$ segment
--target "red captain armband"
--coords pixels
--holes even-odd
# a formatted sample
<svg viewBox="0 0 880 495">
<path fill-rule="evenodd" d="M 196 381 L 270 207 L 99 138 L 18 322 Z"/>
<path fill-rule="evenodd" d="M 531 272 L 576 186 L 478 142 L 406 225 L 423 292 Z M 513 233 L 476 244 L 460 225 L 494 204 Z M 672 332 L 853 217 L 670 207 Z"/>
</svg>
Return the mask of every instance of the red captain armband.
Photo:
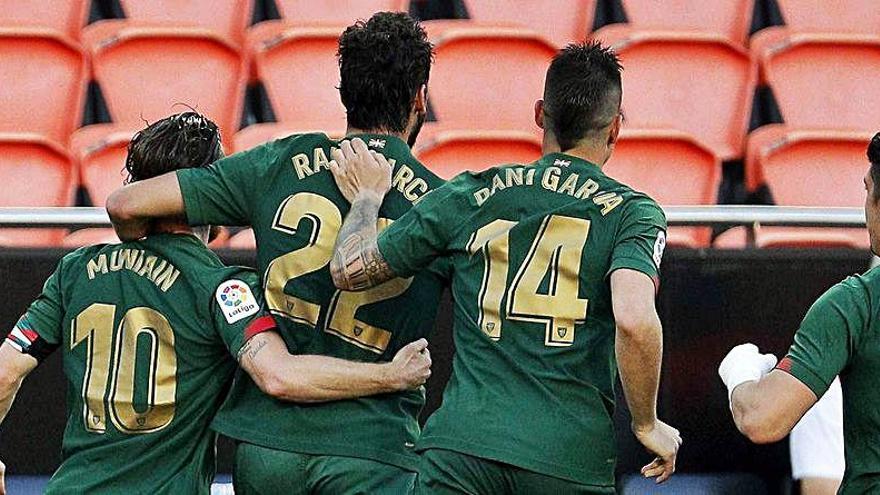
<svg viewBox="0 0 880 495">
<path fill-rule="evenodd" d="M 274 330 L 277 326 L 273 317 L 269 315 L 265 315 L 257 318 L 250 323 L 246 328 L 244 332 L 244 340 L 246 341 L 258 334 Z"/>
<path fill-rule="evenodd" d="M 790 357 L 786 356 L 781 360 L 779 362 L 775 368 L 787 373 L 791 373 L 792 361 Z"/>
<path fill-rule="evenodd" d="M 5 341 L 20 353 L 29 355 L 40 361 L 44 359 L 57 349 L 58 345 L 49 344 L 35 331 L 26 315 L 23 315 L 6 338 Z"/>
</svg>

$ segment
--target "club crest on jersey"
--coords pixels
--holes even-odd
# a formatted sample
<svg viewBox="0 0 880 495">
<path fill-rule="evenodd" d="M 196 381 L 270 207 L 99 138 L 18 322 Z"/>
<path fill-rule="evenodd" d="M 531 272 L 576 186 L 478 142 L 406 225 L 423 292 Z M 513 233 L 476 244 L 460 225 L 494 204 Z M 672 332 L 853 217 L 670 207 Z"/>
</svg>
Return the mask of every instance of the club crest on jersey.
<svg viewBox="0 0 880 495">
<path fill-rule="evenodd" d="M 368 147 L 378 148 L 380 149 L 384 149 L 386 144 L 386 140 L 378 139 L 373 138 L 375 139 L 370 139 L 368 143 Z"/>
<path fill-rule="evenodd" d="M 259 307 L 247 284 L 239 280 L 229 280 L 220 285 L 216 292 L 216 299 L 228 323 L 232 324 L 258 312 Z"/>
<path fill-rule="evenodd" d="M 554 166 L 567 167 L 569 167 L 572 161 L 568 160 L 556 159 L 554 162 Z"/>
</svg>

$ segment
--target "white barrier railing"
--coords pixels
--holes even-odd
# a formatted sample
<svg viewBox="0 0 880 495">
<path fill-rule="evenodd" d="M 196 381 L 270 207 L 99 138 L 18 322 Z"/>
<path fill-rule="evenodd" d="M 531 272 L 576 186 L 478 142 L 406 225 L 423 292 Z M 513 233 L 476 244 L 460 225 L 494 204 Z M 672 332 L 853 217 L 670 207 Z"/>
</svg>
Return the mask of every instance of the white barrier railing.
<svg viewBox="0 0 880 495">
<path fill-rule="evenodd" d="M 835 227 L 865 227 L 864 209 L 858 208 L 832 208 L 757 206 L 737 206 L 672 206 L 664 207 L 669 225 L 714 225 L 721 224 L 744 225 L 806 226 Z M 103 227 L 110 226 L 110 221 L 104 208 L 79 207 L 59 208 L 0 208 L 0 227 L 19 227 L 38 228 L 61 227 Z"/>
</svg>

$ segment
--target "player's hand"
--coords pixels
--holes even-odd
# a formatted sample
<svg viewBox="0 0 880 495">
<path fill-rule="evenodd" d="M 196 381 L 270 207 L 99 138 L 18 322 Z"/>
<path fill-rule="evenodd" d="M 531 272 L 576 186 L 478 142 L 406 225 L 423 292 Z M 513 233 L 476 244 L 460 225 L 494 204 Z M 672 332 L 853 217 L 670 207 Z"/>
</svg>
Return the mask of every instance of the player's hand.
<svg viewBox="0 0 880 495">
<path fill-rule="evenodd" d="M 5 479 L 5 475 L 6 469 L 5 465 L 1 460 L 0 462 L 0 495 L 6 495 Z"/>
<path fill-rule="evenodd" d="M 776 366 L 778 359 L 772 354 L 761 354 L 757 346 L 750 343 L 737 345 L 728 353 L 719 366 L 718 373 L 731 395 L 736 387 L 745 382 L 759 380 Z"/>
<path fill-rule="evenodd" d="M 676 460 L 678 451 L 682 443 L 682 439 L 678 430 L 657 419 L 649 428 L 641 428 L 633 427 L 633 432 L 640 443 L 656 456 L 653 461 L 641 469 L 641 474 L 646 478 L 656 478 L 656 483 L 661 483 L 667 480 L 675 471 Z"/>
<path fill-rule="evenodd" d="M 334 149 L 331 154 L 332 158 L 329 167 L 340 190 L 345 198 L 352 204 L 358 195 L 365 194 L 375 195 L 380 201 L 391 188 L 391 178 L 393 167 L 383 155 L 370 150 L 365 142 L 359 138 L 342 141 L 338 149 Z"/>
<path fill-rule="evenodd" d="M 431 374 L 431 359 L 427 340 L 423 338 L 409 344 L 398 351 L 391 363 L 388 363 L 389 371 L 388 378 L 392 389 L 396 391 L 414 389 L 424 385 Z"/>
</svg>

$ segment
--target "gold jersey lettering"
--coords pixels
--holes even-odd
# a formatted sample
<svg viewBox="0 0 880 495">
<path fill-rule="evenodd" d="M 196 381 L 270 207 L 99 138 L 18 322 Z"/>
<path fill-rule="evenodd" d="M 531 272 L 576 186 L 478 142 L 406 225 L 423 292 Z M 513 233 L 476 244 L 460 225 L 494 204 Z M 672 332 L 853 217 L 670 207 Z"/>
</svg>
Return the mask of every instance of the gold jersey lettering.
<svg viewBox="0 0 880 495">
<path fill-rule="evenodd" d="M 106 254 L 101 254 L 96 258 L 90 259 L 87 265 L 87 271 L 89 279 L 92 280 L 96 277 L 96 273 L 105 274 L 108 272 L 108 267 Z"/>
<path fill-rule="evenodd" d="M 297 175 L 300 180 L 312 175 L 313 173 L 310 168 L 309 159 L 307 155 L 303 153 L 301 153 L 292 157 L 291 160 Z"/>
</svg>

